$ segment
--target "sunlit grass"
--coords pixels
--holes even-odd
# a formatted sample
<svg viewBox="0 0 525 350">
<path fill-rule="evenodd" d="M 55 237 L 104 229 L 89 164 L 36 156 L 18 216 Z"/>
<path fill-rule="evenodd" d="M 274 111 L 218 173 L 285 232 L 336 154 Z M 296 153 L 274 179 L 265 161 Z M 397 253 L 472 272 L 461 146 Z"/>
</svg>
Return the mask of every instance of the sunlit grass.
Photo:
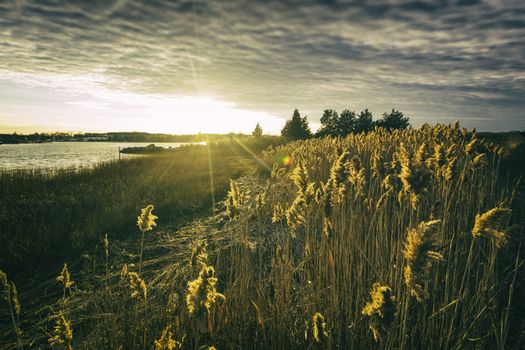
<svg viewBox="0 0 525 350">
<path fill-rule="evenodd" d="M 163 218 L 159 204 L 154 201 L 160 232 L 124 242 L 114 240 L 109 243 L 110 268 L 96 261 L 106 261 L 105 251 L 93 256 L 94 263 L 78 271 L 66 304 L 58 302 L 47 306 L 53 309 L 61 306 L 75 335 L 71 345 L 77 348 L 96 349 L 121 347 L 125 349 L 164 348 L 274 349 L 359 348 L 406 349 L 520 348 L 523 344 L 518 295 L 523 274 L 523 227 L 523 217 L 516 213 L 515 192 L 498 178 L 501 149 L 455 126 L 439 126 L 391 132 L 382 130 L 335 139 L 330 138 L 293 142 L 270 149 L 257 159 L 274 167 L 261 166 L 261 171 L 231 181 L 215 211 L 216 215 L 201 221 L 195 221 L 177 230 L 161 230 Z M 56 317 L 44 315 L 42 325 L 22 320 L 20 327 L 25 329 L 23 344 L 41 344 Z M 204 154 L 202 171 L 209 175 L 208 155 Z M 138 255 L 143 245 L 146 254 L 141 264 Z M 216 175 L 218 158 L 212 157 Z M 210 186 L 206 177 L 202 186 Z"/>
<path fill-rule="evenodd" d="M 130 231 L 134 230 L 134 217 L 139 210 L 152 202 L 164 223 L 180 224 L 196 215 L 209 212 L 216 196 L 224 196 L 230 179 L 237 177 L 253 168 L 255 161 L 236 140 L 202 146 L 182 147 L 171 155 L 133 158 L 101 164 L 92 168 L 54 173 L 46 173 L 30 171 L 0 172 L 0 227 L 0 240 L 6 244 L 0 245 L 0 264 L 8 273 L 33 272 L 35 267 L 50 264 L 60 266 L 65 257 L 73 259 L 81 254 L 93 254 L 93 248 L 103 239 L 105 233 L 111 232 L 111 237 L 127 238 Z M 279 138 L 262 138 L 249 143 L 250 147 L 256 151 L 278 142 Z"/>
</svg>

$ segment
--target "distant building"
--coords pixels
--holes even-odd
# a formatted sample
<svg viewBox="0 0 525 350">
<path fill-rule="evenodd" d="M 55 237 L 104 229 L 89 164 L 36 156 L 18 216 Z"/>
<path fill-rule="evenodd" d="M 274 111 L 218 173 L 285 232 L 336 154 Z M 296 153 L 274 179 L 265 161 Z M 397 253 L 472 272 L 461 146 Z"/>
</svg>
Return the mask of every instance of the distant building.
<svg viewBox="0 0 525 350">
<path fill-rule="evenodd" d="M 106 134 L 99 134 L 95 136 L 86 136 L 81 139 L 83 141 L 108 141 L 108 135 Z"/>
</svg>

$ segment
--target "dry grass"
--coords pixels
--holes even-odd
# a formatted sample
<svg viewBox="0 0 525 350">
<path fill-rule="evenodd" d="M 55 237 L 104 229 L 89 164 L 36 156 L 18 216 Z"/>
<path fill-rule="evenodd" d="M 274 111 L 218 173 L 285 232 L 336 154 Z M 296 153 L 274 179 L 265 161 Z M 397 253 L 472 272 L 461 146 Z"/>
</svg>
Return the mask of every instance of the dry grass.
<svg viewBox="0 0 525 350">
<path fill-rule="evenodd" d="M 208 348 L 214 346 L 220 349 L 271 349 L 358 348 L 411 349 L 518 348 L 524 345 L 516 292 L 522 288 L 523 258 L 520 254 L 523 229 L 509 224 L 523 219 L 521 213 L 511 215 L 514 193 L 498 181 L 499 150 L 456 127 L 439 126 L 389 133 L 381 130 L 339 139 L 318 139 L 290 143 L 265 152 L 265 160 L 274 167 L 267 179 L 253 176 L 233 182 L 220 213 L 206 221 L 196 222 L 176 232 L 155 231 L 145 236 L 142 272 L 135 277 L 146 283 L 147 297 L 133 299 L 128 278 L 121 279 L 121 269 L 126 264 L 126 274 L 137 273 L 140 239 L 134 244 L 109 241 L 109 262 L 102 253 L 98 259 L 110 265 L 88 266 L 72 278 L 76 281 L 67 299 L 37 311 L 45 320 L 39 322 L 22 321 L 24 347 L 44 348 L 55 319 L 59 314 L 70 322 L 74 334 L 72 344 L 75 349 Z M 4 348 L 17 347 L 15 339 Z"/>
<path fill-rule="evenodd" d="M 30 275 L 53 266 L 57 268 L 63 264 L 64 259 L 73 260 L 85 253 L 92 254 L 93 249 L 109 231 L 111 238 L 125 239 L 134 228 L 137 211 L 148 204 L 153 203 L 162 223 L 178 224 L 194 216 L 209 213 L 215 199 L 225 195 L 230 178 L 237 177 L 253 168 L 254 162 L 251 155 L 236 140 L 232 140 L 206 146 L 182 147 L 172 154 L 163 156 L 137 157 L 101 164 L 94 167 L 55 173 L 27 171 L 0 172 L 0 263 L 0 267 L 13 276 L 23 274 Z M 256 151 L 280 141 L 276 137 L 243 141 Z"/>
</svg>

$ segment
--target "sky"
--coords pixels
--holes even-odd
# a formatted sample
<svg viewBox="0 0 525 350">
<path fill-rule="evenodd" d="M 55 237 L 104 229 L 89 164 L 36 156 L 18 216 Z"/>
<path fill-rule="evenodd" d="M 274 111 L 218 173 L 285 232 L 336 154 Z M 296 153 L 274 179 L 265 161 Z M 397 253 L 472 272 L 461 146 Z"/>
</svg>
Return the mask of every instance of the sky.
<svg viewBox="0 0 525 350">
<path fill-rule="evenodd" d="M 317 128 L 324 109 L 370 110 L 376 119 L 393 108 L 401 110 L 414 125 L 460 122 L 464 127 L 490 131 L 525 130 L 525 0 L 444 0 L 438 1 L 368 0 L 329 1 L 169 0 L 132 1 L 128 0 L 0 0 L 0 132 L 87 131 L 140 131 L 183 134 L 201 132 L 250 132 L 259 121 L 265 133 L 278 133 L 295 108 L 308 117 L 313 130 Z"/>
</svg>

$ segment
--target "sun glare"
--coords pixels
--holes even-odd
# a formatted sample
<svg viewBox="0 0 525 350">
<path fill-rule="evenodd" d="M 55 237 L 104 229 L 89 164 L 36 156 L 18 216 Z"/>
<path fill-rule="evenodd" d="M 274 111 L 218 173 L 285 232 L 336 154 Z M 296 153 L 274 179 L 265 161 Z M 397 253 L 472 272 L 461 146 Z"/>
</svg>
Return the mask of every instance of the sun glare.
<svg viewBox="0 0 525 350">
<path fill-rule="evenodd" d="M 18 88 L 38 89 L 45 92 L 54 100 L 55 106 L 42 105 L 37 107 L 30 104 L 20 105 L 16 104 L 7 106 L 5 110 L 6 127 L 13 128 L 9 125 L 31 130 L 31 115 L 38 115 L 47 119 L 50 125 L 62 125 L 62 129 L 72 131 L 98 132 L 113 131 L 141 131 L 155 133 L 186 134 L 205 133 L 224 133 L 235 132 L 250 133 L 258 122 L 262 126 L 264 133 L 278 134 L 284 122 L 281 118 L 265 112 L 248 110 L 232 102 L 225 101 L 218 97 L 204 94 L 193 96 L 178 94 L 153 94 L 133 91 L 133 86 L 124 85 L 101 74 L 81 75 L 50 74 L 10 73 L 9 77 L 18 82 Z M 61 106 L 58 110 L 55 105 Z"/>
<path fill-rule="evenodd" d="M 144 102 L 147 107 L 144 113 L 154 120 L 158 126 L 158 131 L 174 133 L 189 133 L 202 132 L 217 133 L 240 132 L 248 133 L 252 131 L 257 123 L 260 122 L 263 128 L 268 132 L 277 132 L 282 125 L 282 120 L 278 118 L 262 112 L 247 111 L 237 107 L 232 103 L 221 101 L 212 97 L 206 96 L 148 96 Z"/>
</svg>

